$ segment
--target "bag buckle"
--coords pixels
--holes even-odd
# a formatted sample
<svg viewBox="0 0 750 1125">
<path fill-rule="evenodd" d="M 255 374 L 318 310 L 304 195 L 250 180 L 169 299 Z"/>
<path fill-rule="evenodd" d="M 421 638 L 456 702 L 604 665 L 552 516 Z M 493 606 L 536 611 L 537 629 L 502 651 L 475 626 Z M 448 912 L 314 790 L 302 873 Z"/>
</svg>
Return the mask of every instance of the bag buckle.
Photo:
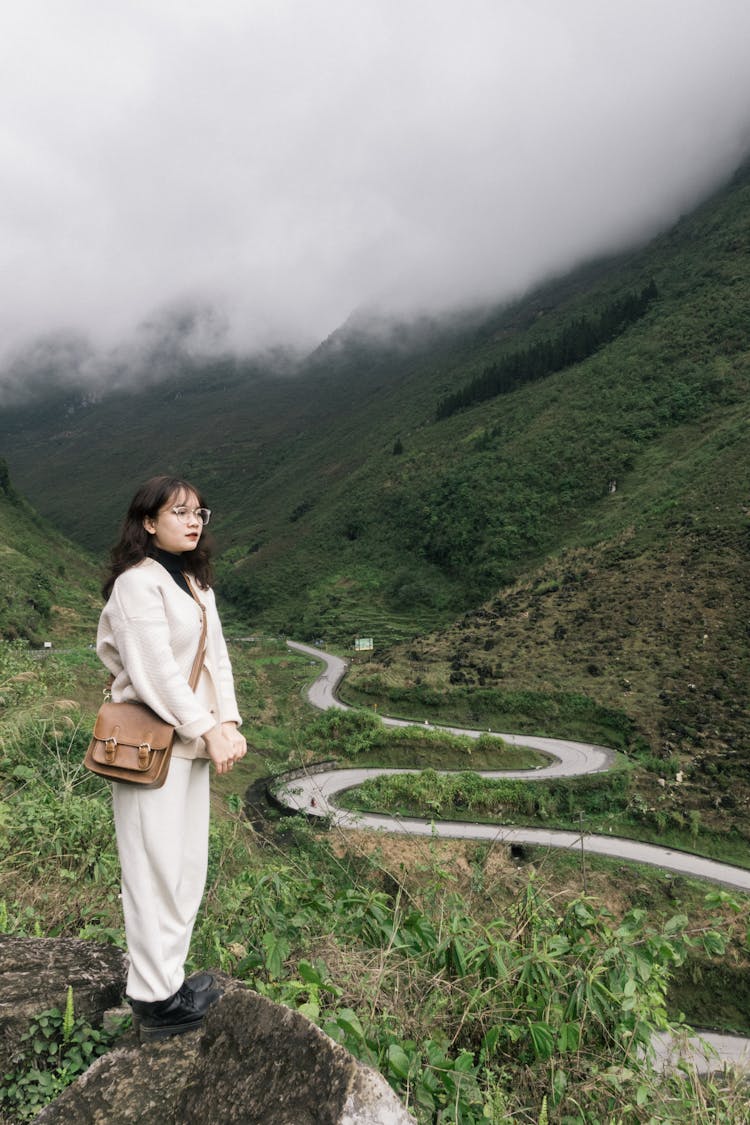
<svg viewBox="0 0 750 1125">
<path fill-rule="evenodd" d="M 104 740 L 104 751 L 106 763 L 111 765 L 115 762 L 117 745 L 117 739 L 113 736 L 112 736 Z"/>
<path fill-rule="evenodd" d="M 138 767 L 141 771 L 147 769 L 149 765 L 149 756 L 152 748 L 148 742 L 141 742 L 138 747 Z"/>
</svg>

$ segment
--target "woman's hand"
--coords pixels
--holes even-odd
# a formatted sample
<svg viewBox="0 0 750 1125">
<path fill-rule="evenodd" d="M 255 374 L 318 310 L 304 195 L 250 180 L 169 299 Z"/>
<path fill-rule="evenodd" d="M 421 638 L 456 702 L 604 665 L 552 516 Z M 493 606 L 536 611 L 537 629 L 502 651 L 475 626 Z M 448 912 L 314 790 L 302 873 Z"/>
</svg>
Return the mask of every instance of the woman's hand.
<svg viewBox="0 0 750 1125">
<path fill-rule="evenodd" d="M 246 739 L 240 732 L 235 722 L 223 722 L 221 728 L 223 732 L 233 745 L 235 762 L 244 757 L 247 751 Z"/>
<path fill-rule="evenodd" d="M 235 762 L 244 756 L 246 752 L 246 743 L 244 737 L 240 735 L 235 724 L 230 722 L 219 725 L 203 735 L 209 757 L 214 764 L 217 774 L 223 774 L 232 769 Z"/>
</svg>

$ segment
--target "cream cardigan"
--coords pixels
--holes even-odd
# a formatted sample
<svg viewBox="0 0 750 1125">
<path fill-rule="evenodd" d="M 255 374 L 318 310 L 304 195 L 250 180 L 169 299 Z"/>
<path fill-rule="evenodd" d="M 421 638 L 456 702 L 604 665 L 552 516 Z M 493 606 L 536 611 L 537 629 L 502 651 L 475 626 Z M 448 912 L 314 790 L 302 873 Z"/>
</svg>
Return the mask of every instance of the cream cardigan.
<svg viewBox="0 0 750 1125">
<path fill-rule="evenodd" d="M 207 757 L 203 735 L 218 723 L 229 721 L 241 723 L 234 691 L 231 665 L 212 590 L 195 590 L 206 609 L 207 630 L 205 663 L 196 692 L 191 691 L 188 681 L 201 633 L 201 612 L 194 600 L 180 588 L 165 568 L 154 559 L 147 558 L 118 577 L 100 618 L 97 636 L 97 654 L 114 677 L 111 696 L 114 701 L 140 700 L 177 728 L 173 754 L 184 758 Z"/>
</svg>

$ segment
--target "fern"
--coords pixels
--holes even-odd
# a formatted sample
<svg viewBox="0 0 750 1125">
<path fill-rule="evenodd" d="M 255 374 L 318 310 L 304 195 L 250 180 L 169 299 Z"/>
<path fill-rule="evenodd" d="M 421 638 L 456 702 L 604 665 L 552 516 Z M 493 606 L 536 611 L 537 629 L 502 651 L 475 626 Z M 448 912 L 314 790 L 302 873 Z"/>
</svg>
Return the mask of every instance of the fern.
<svg viewBox="0 0 750 1125">
<path fill-rule="evenodd" d="M 71 1038 L 75 1022 L 73 991 L 72 986 L 68 986 L 65 1009 L 62 1024 L 62 1033 L 63 1043 L 67 1044 Z"/>
</svg>

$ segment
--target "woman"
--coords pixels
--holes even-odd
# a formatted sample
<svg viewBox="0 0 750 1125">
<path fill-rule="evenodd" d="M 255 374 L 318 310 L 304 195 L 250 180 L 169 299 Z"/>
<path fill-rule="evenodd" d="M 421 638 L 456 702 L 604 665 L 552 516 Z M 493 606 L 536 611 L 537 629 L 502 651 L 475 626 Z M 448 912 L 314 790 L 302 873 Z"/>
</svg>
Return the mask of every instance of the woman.
<svg viewBox="0 0 750 1125">
<path fill-rule="evenodd" d="M 207 873 L 209 802 L 209 761 L 223 775 L 247 752 L 234 692 L 231 666 L 212 592 L 210 550 L 203 533 L 211 515 L 198 491 L 186 481 L 163 475 L 148 480 L 134 495 L 112 554 L 111 572 L 102 590 L 107 601 L 99 621 L 97 653 L 112 675 L 113 701 L 140 700 L 177 729 L 167 781 L 159 790 L 116 782 L 112 784 L 115 826 L 122 873 L 122 895 L 129 963 L 127 994 L 143 1039 L 162 1038 L 198 1027 L 208 1006 L 220 997 L 212 977 L 205 973 L 185 982 L 184 967 Z M 194 693 L 188 681 L 202 631 L 201 602 L 207 621 L 204 664 Z"/>
</svg>

